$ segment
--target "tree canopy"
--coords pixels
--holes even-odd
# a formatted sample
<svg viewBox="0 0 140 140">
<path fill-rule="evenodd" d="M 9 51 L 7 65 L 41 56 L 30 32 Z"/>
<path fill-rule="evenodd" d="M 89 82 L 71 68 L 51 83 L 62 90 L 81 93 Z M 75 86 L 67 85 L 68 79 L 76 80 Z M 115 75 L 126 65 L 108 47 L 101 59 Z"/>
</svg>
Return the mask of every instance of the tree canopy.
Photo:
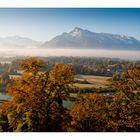
<svg viewBox="0 0 140 140">
<path fill-rule="evenodd" d="M 8 87 L 8 94 L 12 97 L 11 101 L 9 101 L 3 104 L 2 109 L 4 114 L 7 115 L 8 120 L 9 124 L 9 131 L 54 131 L 64 131 L 63 128 L 65 128 L 65 132 L 66 131 L 66 127 L 62 127 L 59 123 L 54 123 L 65 118 L 65 122 L 62 124 L 67 125 L 67 117 L 69 121 L 69 116 L 67 113 L 67 109 L 65 109 L 62 105 L 62 100 L 66 98 L 69 94 L 68 89 L 73 80 L 74 76 L 73 75 L 74 73 L 71 67 L 67 65 L 57 65 L 49 72 L 45 71 L 42 73 L 39 72 L 39 70 L 43 65 L 43 61 L 38 59 L 39 58 L 30 58 L 25 60 L 20 61 L 20 68 L 24 71 L 23 75 L 19 78 L 14 79 L 14 83 Z"/>
</svg>

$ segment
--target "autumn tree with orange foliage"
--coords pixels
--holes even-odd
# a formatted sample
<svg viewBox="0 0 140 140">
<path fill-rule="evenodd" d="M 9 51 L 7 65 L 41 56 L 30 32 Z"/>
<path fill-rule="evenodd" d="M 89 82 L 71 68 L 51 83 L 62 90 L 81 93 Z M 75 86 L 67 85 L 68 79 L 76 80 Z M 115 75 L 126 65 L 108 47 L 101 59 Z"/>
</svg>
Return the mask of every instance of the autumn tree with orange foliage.
<svg viewBox="0 0 140 140">
<path fill-rule="evenodd" d="M 73 121 L 71 123 L 71 131 L 88 132 L 101 132 L 106 131 L 106 126 L 108 121 L 107 114 L 108 109 L 106 100 L 104 96 L 96 94 L 97 93 L 92 93 L 83 96 L 79 96 L 78 99 L 77 103 L 72 107 L 70 114 L 72 115 Z"/>
<path fill-rule="evenodd" d="M 8 87 L 8 94 L 12 97 L 11 101 L 9 101 L 3 104 L 2 108 L 3 114 L 7 116 L 9 125 L 8 127 L 9 131 L 24 131 L 32 132 L 37 131 L 35 132 L 42 131 L 67 131 L 67 127 L 69 124 L 71 118 L 70 117 L 68 113 L 66 108 L 63 107 L 62 102 L 65 99 L 69 96 L 69 86 L 73 83 L 74 77 L 74 73 L 71 67 L 67 65 L 63 65 L 59 64 L 55 66 L 52 70 L 53 71 L 47 72 L 47 71 L 40 73 L 39 70 L 43 67 L 44 63 L 43 61 L 37 58 L 31 58 L 20 61 L 20 69 L 24 71 L 23 75 L 19 78 L 16 78 L 11 86 Z"/>
<path fill-rule="evenodd" d="M 109 114 L 110 118 L 109 124 L 111 129 L 111 131 L 118 131 L 116 132 L 123 131 L 134 131 L 132 132 L 138 131 L 139 133 L 140 129 L 140 67 L 138 64 L 137 66 L 128 68 L 128 69 L 123 72 L 120 77 L 121 77 L 119 80 L 114 83 L 113 84 L 116 89 L 117 89 L 117 93 L 116 93 L 110 106 L 110 110 L 111 110 Z"/>
</svg>

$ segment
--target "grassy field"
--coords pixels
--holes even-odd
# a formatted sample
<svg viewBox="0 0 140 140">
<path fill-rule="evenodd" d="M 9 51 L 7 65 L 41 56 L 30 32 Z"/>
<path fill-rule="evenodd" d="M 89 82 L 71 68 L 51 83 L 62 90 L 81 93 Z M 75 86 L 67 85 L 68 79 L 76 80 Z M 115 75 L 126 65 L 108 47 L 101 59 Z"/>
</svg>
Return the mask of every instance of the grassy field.
<svg viewBox="0 0 140 140">
<path fill-rule="evenodd" d="M 112 77 L 100 76 L 95 76 L 91 75 L 93 76 L 85 75 L 76 75 L 75 78 L 76 80 L 83 81 L 85 80 L 89 82 L 88 84 L 79 83 L 75 83 L 74 86 L 81 88 L 101 88 L 99 87 L 103 88 L 106 88 L 109 84 L 109 79 Z"/>
</svg>

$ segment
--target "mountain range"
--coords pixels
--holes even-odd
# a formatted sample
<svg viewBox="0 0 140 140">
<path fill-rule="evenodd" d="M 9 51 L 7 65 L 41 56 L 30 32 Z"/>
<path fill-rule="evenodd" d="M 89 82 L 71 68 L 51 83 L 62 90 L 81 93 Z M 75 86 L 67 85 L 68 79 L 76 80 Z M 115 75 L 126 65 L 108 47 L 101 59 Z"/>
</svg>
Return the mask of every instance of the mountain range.
<svg viewBox="0 0 140 140">
<path fill-rule="evenodd" d="M 136 50 L 140 50 L 140 41 L 136 39 L 133 37 L 131 37 L 123 35 L 113 34 L 106 33 L 102 33 L 90 32 L 92 31 L 82 29 L 78 27 L 75 27 L 71 32 L 67 33 L 65 32 L 60 35 L 57 36 L 51 40 L 44 43 L 42 46 L 46 48 L 48 47 L 49 48 L 82 48 L 87 49 L 85 48 L 103 49 L 119 49 Z"/>
<path fill-rule="evenodd" d="M 26 37 L 14 36 L 10 36 L 8 37 L 4 37 L 2 38 L 1 36 L 0 41 L 0 48 L 18 48 L 16 49 L 21 48 L 36 48 L 40 46 L 41 44 L 41 42 L 36 41 Z"/>
<path fill-rule="evenodd" d="M 86 49 L 103 49 L 122 50 L 140 50 L 140 41 L 133 37 L 122 35 L 117 34 L 101 33 L 92 32 L 88 30 L 83 29 L 78 27 L 75 27 L 73 30 L 68 33 L 65 32 L 55 37 L 49 41 L 43 42 L 34 41 L 34 40 L 27 38 L 18 36 L 14 36 L 10 37 L 0 38 L 0 47 L 10 47 L 10 48 L 14 47 L 19 48 L 23 47 L 28 48 L 67 48 Z"/>
</svg>

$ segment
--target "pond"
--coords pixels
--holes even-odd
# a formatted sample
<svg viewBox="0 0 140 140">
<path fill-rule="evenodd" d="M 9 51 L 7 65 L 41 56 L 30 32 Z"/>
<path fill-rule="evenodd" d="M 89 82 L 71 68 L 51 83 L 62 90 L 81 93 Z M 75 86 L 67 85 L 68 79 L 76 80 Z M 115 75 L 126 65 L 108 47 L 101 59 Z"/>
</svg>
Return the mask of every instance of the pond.
<svg viewBox="0 0 140 140">
<path fill-rule="evenodd" d="M 12 98 L 4 93 L 0 93 L 0 100 L 8 100 Z"/>
<path fill-rule="evenodd" d="M 64 100 L 63 102 L 63 106 L 67 108 L 67 109 L 71 109 L 71 107 L 77 102 L 75 101 L 68 101 Z"/>
</svg>

